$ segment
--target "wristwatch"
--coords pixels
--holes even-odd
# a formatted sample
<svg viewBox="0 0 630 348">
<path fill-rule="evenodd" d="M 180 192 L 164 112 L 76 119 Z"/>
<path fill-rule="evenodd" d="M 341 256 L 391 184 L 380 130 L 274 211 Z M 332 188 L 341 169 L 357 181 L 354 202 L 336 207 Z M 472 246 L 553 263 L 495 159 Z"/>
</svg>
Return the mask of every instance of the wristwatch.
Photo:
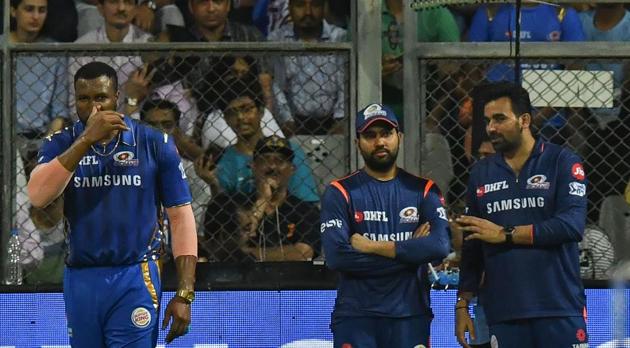
<svg viewBox="0 0 630 348">
<path fill-rule="evenodd" d="M 155 1 L 153 0 L 149 0 L 142 3 L 146 5 L 147 5 L 148 8 L 154 11 L 157 9 L 157 5 Z"/>
<path fill-rule="evenodd" d="M 135 107 L 138 105 L 138 98 L 127 97 L 126 100 L 126 104 L 130 106 Z"/>
<path fill-rule="evenodd" d="M 195 299 L 195 295 L 193 290 L 188 290 L 180 289 L 179 291 L 178 289 L 175 296 L 183 299 L 187 304 L 191 304 L 194 300 Z"/>
<path fill-rule="evenodd" d="M 513 235 L 515 231 L 515 227 L 513 226 L 504 226 L 502 229 L 503 232 L 506 238 L 505 243 L 510 245 L 513 244 Z"/>
</svg>

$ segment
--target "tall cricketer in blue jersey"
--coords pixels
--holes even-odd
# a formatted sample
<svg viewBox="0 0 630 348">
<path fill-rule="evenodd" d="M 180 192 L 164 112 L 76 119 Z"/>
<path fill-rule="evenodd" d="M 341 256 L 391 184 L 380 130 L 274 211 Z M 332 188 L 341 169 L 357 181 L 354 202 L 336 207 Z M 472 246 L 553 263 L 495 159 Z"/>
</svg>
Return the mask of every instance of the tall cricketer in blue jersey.
<svg viewBox="0 0 630 348">
<path fill-rule="evenodd" d="M 365 161 L 364 168 L 346 177 L 332 182 L 325 192 L 322 200 L 321 221 L 322 242 L 328 267 L 340 273 L 337 297 L 331 323 L 335 347 L 400 348 L 429 346 L 429 332 L 432 315 L 429 302 L 429 284 L 427 274 L 427 263 L 441 260 L 448 254 L 450 243 L 447 217 L 440 191 L 432 181 L 417 177 L 399 168 L 395 164 L 402 135 L 398 129 L 398 120 L 392 110 L 385 105 L 373 104 L 357 113 L 357 145 Z"/>
<path fill-rule="evenodd" d="M 579 348 L 588 347 L 585 317 L 585 295 L 580 276 L 578 243 L 582 238 L 585 226 L 587 181 L 580 158 L 568 149 L 535 139 L 530 129 L 531 121 L 529 94 L 521 86 L 506 82 L 483 86 L 476 102 L 483 106 L 486 130 L 497 153 L 478 162 L 471 170 L 467 194 L 467 214 L 456 219 L 465 232 L 462 250 L 460 282 L 456 310 L 456 334 L 461 345 L 468 348 L 465 336 L 467 329 L 474 337 L 474 330 L 468 312 L 468 301 L 477 293 L 484 308 L 491 336 L 491 345 L 505 347 L 564 347 Z"/>
<path fill-rule="evenodd" d="M 158 263 L 162 241 L 161 213 L 165 207 L 171 224 L 172 242 L 179 282 L 178 294 L 170 301 L 166 309 L 163 328 L 173 319 L 167 342 L 186 333 L 190 322 L 190 305 L 194 297 L 194 279 L 197 250 L 195 223 L 190 205 L 191 197 L 181 162 L 172 138 L 115 111 L 118 96 L 116 72 L 105 63 L 88 63 L 76 72 L 75 81 L 77 111 L 80 121 L 45 140 L 39 155 L 37 167 L 33 170 L 28 186 L 29 195 L 34 206 L 43 207 L 63 194 L 67 252 L 64 279 L 64 296 L 70 341 L 72 347 L 153 347 L 157 344 L 158 322 L 161 287 Z"/>
</svg>

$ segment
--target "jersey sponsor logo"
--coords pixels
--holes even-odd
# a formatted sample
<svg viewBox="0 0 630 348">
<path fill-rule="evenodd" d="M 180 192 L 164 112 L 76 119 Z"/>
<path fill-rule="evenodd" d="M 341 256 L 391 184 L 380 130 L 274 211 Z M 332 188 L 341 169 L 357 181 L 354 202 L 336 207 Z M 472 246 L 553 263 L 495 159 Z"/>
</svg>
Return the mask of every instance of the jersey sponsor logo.
<svg viewBox="0 0 630 348">
<path fill-rule="evenodd" d="M 510 188 L 506 181 L 499 181 L 501 182 L 497 182 L 483 185 L 483 186 L 478 187 L 476 191 L 477 197 L 481 197 L 488 193 L 502 190 Z"/>
<path fill-rule="evenodd" d="M 418 211 L 416 207 L 410 207 L 412 206 L 404 208 L 399 212 L 399 216 L 400 218 L 399 223 L 417 223 L 419 220 Z"/>
<path fill-rule="evenodd" d="M 487 213 L 490 214 L 503 211 L 512 210 L 526 209 L 531 208 L 543 208 L 545 205 L 545 201 L 544 197 L 520 197 L 522 198 L 517 198 L 502 200 L 491 202 L 486 204 Z"/>
<path fill-rule="evenodd" d="M 80 160 L 79 165 L 80 166 L 94 165 L 98 165 L 99 163 L 97 156 L 93 155 L 86 155 Z"/>
<path fill-rule="evenodd" d="M 364 221 L 364 214 L 362 212 L 358 211 L 354 213 L 354 218 L 356 223 L 360 223 Z"/>
<path fill-rule="evenodd" d="M 545 180 L 547 180 L 546 176 L 541 174 L 537 174 L 527 179 L 527 184 L 526 189 L 549 189 L 550 183 Z"/>
<path fill-rule="evenodd" d="M 132 322 L 136 327 L 141 328 L 146 328 L 151 322 L 151 314 L 146 308 L 142 307 L 138 307 L 132 312 L 131 317 Z"/>
<path fill-rule="evenodd" d="M 356 222 L 359 223 L 363 221 L 389 222 L 386 212 L 380 211 L 356 211 L 354 215 L 355 219 Z"/>
<path fill-rule="evenodd" d="M 560 31 L 551 31 L 548 35 L 548 40 L 553 42 L 556 41 L 560 41 L 561 35 Z"/>
<path fill-rule="evenodd" d="M 338 228 L 342 228 L 343 224 L 342 220 L 340 219 L 332 219 L 326 222 L 322 223 L 321 224 L 320 229 L 322 234 L 324 232 L 326 228 L 336 227 Z"/>
<path fill-rule="evenodd" d="M 586 188 L 585 184 L 577 182 L 571 182 L 569 185 L 569 194 L 572 195 L 581 197 L 585 196 L 586 192 Z"/>
<path fill-rule="evenodd" d="M 446 211 L 444 207 L 439 207 L 437 208 L 438 216 L 439 218 L 444 220 L 447 221 L 448 221 L 447 215 Z"/>
<path fill-rule="evenodd" d="M 589 348 L 589 343 L 580 343 L 578 344 L 572 344 L 572 348 Z M 606 346 L 605 344 L 601 346 Z"/>
<path fill-rule="evenodd" d="M 414 346 L 414 348 L 426 348 L 426 346 L 422 344 L 421 344 Z"/>
<path fill-rule="evenodd" d="M 575 163 L 572 167 L 571 171 L 571 175 L 576 179 L 581 181 L 585 179 L 585 172 L 581 164 L 582 163 Z"/>
<path fill-rule="evenodd" d="M 342 348 L 353 348 L 351 344 L 349 343 L 344 343 L 343 345 L 342 343 Z"/>
<path fill-rule="evenodd" d="M 364 233 L 363 236 L 371 240 L 376 241 L 403 241 L 407 240 L 412 239 L 413 235 L 413 231 L 406 231 L 404 232 L 400 232 L 385 234 L 368 233 Z"/>
<path fill-rule="evenodd" d="M 114 165 L 119 166 L 138 166 L 138 160 L 133 158 L 135 157 L 135 156 L 133 152 L 129 151 L 121 151 L 113 155 L 114 163 Z"/>
<path fill-rule="evenodd" d="M 584 329 L 581 328 L 576 331 L 576 338 L 577 338 L 579 342 L 585 342 L 586 340 L 586 333 Z"/>
<path fill-rule="evenodd" d="M 76 188 L 104 187 L 119 186 L 133 186 L 140 187 L 142 184 L 142 180 L 140 175 L 102 175 L 104 176 L 81 177 L 75 176 L 73 179 L 75 189 Z"/>
<path fill-rule="evenodd" d="M 532 35 L 530 31 L 521 30 L 520 37 L 522 39 L 531 39 Z M 507 31 L 503 34 L 505 34 L 505 37 L 509 39 L 512 38 L 516 37 L 516 31 L 511 31 L 513 32 Z"/>
<path fill-rule="evenodd" d="M 363 113 L 364 115 L 364 119 L 367 119 L 376 116 L 387 116 L 386 111 L 382 110 L 381 106 L 377 104 L 372 104 L 365 109 Z"/>
</svg>

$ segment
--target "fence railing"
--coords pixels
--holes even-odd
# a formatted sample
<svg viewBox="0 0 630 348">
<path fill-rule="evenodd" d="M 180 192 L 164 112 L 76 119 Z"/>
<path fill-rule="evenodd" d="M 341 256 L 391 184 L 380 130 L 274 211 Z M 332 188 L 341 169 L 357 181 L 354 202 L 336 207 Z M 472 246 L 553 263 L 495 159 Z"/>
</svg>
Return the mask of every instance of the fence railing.
<svg viewBox="0 0 630 348">
<path fill-rule="evenodd" d="M 522 85 L 529 91 L 534 108 L 533 117 L 535 136 L 569 147 L 583 158 L 588 179 L 588 227 L 585 239 L 581 244 L 581 263 L 584 277 L 601 276 L 617 260 L 630 257 L 628 205 L 623 199 L 624 191 L 630 179 L 630 149 L 627 144 L 630 139 L 630 90 L 628 69 L 630 65 L 629 44 L 617 42 L 594 42 L 590 43 L 522 43 L 521 58 Z M 473 87 L 485 82 L 514 80 L 515 61 L 509 43 L 463 43 L 459 44 L 417 44 L 415 53 L 417 58 L 419 76 L 406 76 L 417 80 L 418 98 L 405 100 L 420 111 L 415 120 L 405 115 L 407 122 L 421 125 L 422 150 L 419 157 L 421 172 L 435 180 L 445 193 L 451 212 L 462 212 L 470 165 L 493 146 L 484 143 L 485 127 L 482 118 L 474 117 L 471 94 Z"/>
<path fill-rule="evenodd" d="M 113 67 L 117 73 L 119 91 L 118 110 L 173 135 L 180 151 L 193 196 L 193 206 L 198 228 L 200 255 L 208 262 L 310 261 L 321 254 L 319 239 L 319 198 L 325 185 L 334 178 L 345 175 L 350 169 L 350 116 L 354 109 L 354 80 L 351 44 L 282 44 L 270 43 L 150 44 L 74 45 L 13 45 L 8 48 L 9 75 L 3 80 L 5 107 L 3 122 L 3 186 L 7 194 L 2 198 L 3 231 L 19 228 L 22 245 L 22 264 L 25 270 L 25 283 L 34 284 L 58 282 L 63 267 L 64 241 L 63 198 L 58 200 L 45 209 L 35 209 L 28 201 L 25 188 L 28 177 L 37 160 L 37 152 L 44 138 L 72 124 L 84 110 L 76 107 L 73 76 L 80 67 L 92 61 L 101 61 Z M 289 139 L 292 155 L 285 166 L 254 161 L 249 151 L 237 146 L 271 134 Z M 253 201 L 262 195 L 261 185 L 284 186 L 283 180 L 288 181 L 286 198 L 274 212 L 267 212 L 255 221 L 250 220 Z M 82 181 L 79 186 L 91 187 L 108 184 L 105 175 Z M 171 122 L 153 112 L 158 109 L 167 109 Z"/>
<path fill-rule="evenodd" d="M 44 93 L 38 90 L 37 98 L 17 91 L 21 86 L 28 90 L 45 80 L 40 73 L 28 84 L 26 77 L 33 73 L 32 61 L 66 65 L 67 115 L 73 120 L 71 70 L 87 58 L 96 56 L 117 66 L 122 92 L 134 94 L 124 79 L 149 62 L 155 72 L 147 99 L 157 96 L 170 100 L 181 109 L 180 128 L 207 154 L 224 157 L 223 149 L 234 142 L 235 136 L 223 113 L 231 101 L 224 98 L 226 91 L 237 84 L 261 96 L 261 126 L 269 132 L 286 132 L 303 155 L 302 164 L 312 179 L 311 184 L 295 183 L 304 202 L 310 193 L 317 195 L 328 180 L 355 168 L 351 154 L 356 158 L 351 139 L 356 93 L 356 72 L 352 44 L 292 45 L 271 43 L 163 44 L 150 43 L 139 45 L 10 45 L 3 76 L 2 161 L 2 231 L 8 231 L 16 224 L 19 213 L 33 221 L 19 178 L 26 179 L 25 160 L 37 139 L 28 139 L 28 126 L 37 125 L 37 137 L 49 130 L 40 123 L 27 121 L 28 113 L 20 113 L 20 104 L 27 111 L 36 107 Z M 596 260 L 592 250 L 583 249 L 584 274 L 608 259 L 613 248 L 615 260 L 628 256 L 628 221 L 625 202 L 619 199 L 629 178 L 627 139 L 630 129 L 625 114 L 629 109 L 623 68 L 630 60 L 629 45 L 621 43 L 538 44 L 522 43 L 521 50 L 524 78 L 535 93 L 537 106 L 536 125 L 540 136 L 571 147 L 584 158 L 589 180 L 589 222 L 605 232 L 592 242 L 604 256 Z M 420 125 L 414 148 L 405 150 L 406 163 L 415 162 L 422 173 L 433 178 L 447 195 L 451 210 L 459 210 L 468 167 L 478 154 L 472 147 L 480 141 L 472 127 L 469 93 L 472 87 L 484 80 L 510 78 L 513 65 L 509 43 L 450 44 L 418 44 L 413 52 L 418 74 L 404 76 L 406 86 L 413 85 L 416 90 L 405 90 L 405 111 L 404 120 L 405 126 Z M 238 208 L 247 208 L 247 195 L 240 197 L 227 196 L 225 203 L 216 205 L 225 213 L 211 221 L 212 230 L 224 230 L 223 234 L 205 238 L 202 249 L 209 261 L 269 261 L 271 257 L 251 248 L 264 242 L 254 230 L 255 241 L 228 234 L 240 225 Z M 52 230 L 28 241 L 32 247 L 27 253 L 37 264 L 48 251 L 55 251 L 60 238 L 58 205 L 51 221 L 35 221 L 43 228 Z M 300 131 L 291 117 L 330 103 L 335 89 L 345 95 L 339 124 L 324 123 L 339 107 L 318 116 L 321 122 L 303 123 Z M 305 259 L 318 256 L 318 234 L 290 237 L 289 218 L 280 233 L 266 235 L 269 249 L 280 243 L 294 244 L 303 241 L 309 248 L 303 248 Z M 309 66 L 312 74 L 318 73 L 321 84 L 292 84 L 291 76 L 308 71 Z M 209 201 L 220 195 L 207 190 L 202 170 L 199 194 Z M 269 72 L 281 85 L 263 86 L 259 74 Z M 200 226 L 206 226 L 205 203 L 196 207 Z M 251 189 L 244 178 L 235 185 L 246 192 Z M 314 199 L 308 206 L 313 217 L 319 206 Z M 189 171 L 195 173 L 194 158 L 190 158 Z M 302 221 L 311 222 L 309 215 L 301 214 Z M 290 216 L 300 208 L 287 210 L 287 220 Z M 48 238 L 45 246 L 41 239 L 42 235 Z M 270 228 L 274 228 L 274 221 L 268 221 Z M 296 112 L 298 106 L 307 111 Z M 26 234 L 25 241 L 34 234 Z"/>
</svg>

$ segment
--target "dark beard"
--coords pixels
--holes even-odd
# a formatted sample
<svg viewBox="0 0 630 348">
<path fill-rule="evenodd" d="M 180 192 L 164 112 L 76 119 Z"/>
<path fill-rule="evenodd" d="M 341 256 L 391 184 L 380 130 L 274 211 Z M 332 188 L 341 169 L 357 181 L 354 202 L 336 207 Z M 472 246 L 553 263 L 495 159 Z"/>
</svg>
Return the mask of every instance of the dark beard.
<svg viewBox="0 0 630 348">
<path fill-rule="evenodd" d="M 520 137 L 512 141 L 508 141 L 503 137 L 501 137 L 502 141 L 503 142 L 497 143 L 492 143 L 494 147 L 495 151 L 502 153 L 511 152 L 515 151 L 516 150 L 521 146 L 522 142 L 522 138 Z M 521 127 L 520 132 L 522 135 L 522 129 Z"/>
<path fill-rule="evenodd" d="M 362 152 L 362 154 L 366 167 L 367 167 L 374 171 L 383 173 L 389 171 L 394 165 L 395 167 L 398 151 L 394 152 L 390 152 L 389 156 L 384 159 L 378 159 L 373 156 L 375 155 L 370 154 L 368 155 Z"/>
</svg>

